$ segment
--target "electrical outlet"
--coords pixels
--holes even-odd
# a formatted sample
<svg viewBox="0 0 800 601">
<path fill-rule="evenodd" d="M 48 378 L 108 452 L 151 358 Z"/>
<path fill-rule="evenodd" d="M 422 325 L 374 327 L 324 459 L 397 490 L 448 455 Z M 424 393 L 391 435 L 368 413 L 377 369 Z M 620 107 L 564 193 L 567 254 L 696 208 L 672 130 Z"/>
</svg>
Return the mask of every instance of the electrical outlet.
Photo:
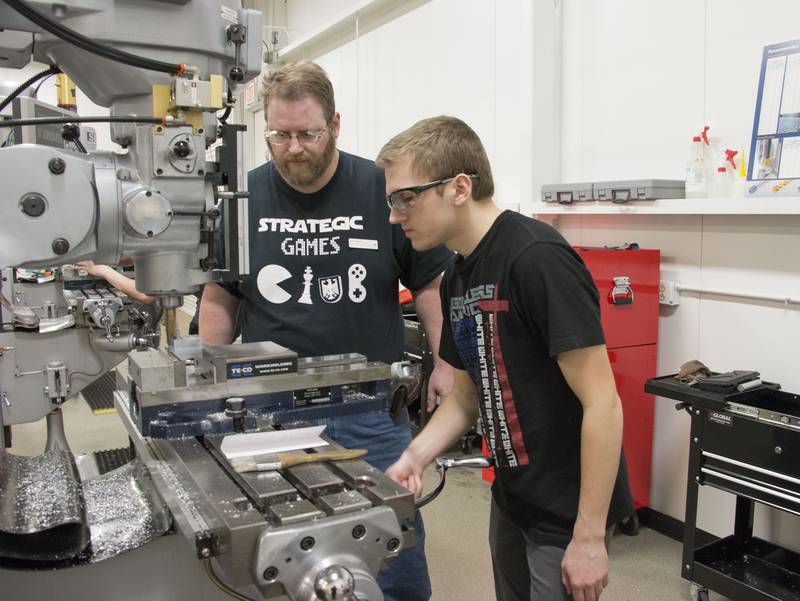
<svg viewBox="0 0 800 601">
<path fill-rule="evenodd" d="M 672 306 L 676 306 L 680 304 L 680 294 L 678 282 L 672 281 L 659 281 L 659 303 L 665 305 Z"/>
</svg>

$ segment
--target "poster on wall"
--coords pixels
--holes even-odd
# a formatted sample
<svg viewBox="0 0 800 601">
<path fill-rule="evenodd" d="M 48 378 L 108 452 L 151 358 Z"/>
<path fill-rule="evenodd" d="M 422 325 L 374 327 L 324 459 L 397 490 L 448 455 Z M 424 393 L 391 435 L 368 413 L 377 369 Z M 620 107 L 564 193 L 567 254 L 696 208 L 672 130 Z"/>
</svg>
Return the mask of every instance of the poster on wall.
<svg viewBox="0 0 800 601">
<path fill-rule="evenodd" d="M 747 192 L 748 196 L 800 196 L 800 39 L 766 46 L 763 54 L 750 150 L 748 175 L 749 185 Z"/>
</svg>

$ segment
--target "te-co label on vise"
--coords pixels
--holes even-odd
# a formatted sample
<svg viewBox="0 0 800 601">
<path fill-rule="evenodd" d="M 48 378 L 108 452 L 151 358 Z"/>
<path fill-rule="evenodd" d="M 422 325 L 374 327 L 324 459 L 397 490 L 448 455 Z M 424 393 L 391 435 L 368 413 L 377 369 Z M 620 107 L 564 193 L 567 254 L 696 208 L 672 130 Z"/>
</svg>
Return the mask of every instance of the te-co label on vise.
<svg viewBox="0 0 800 601">
<path fill-rule="evenodd" d="M 281 359 L 283 360 L 259 361 L 251 361 L 227 364 L 227 375 L 228 379 L 237 379 L 260 376 L 295 372 L 297 369 L 297 363 L 296 359 L 289 360 Z"/>
</svg>

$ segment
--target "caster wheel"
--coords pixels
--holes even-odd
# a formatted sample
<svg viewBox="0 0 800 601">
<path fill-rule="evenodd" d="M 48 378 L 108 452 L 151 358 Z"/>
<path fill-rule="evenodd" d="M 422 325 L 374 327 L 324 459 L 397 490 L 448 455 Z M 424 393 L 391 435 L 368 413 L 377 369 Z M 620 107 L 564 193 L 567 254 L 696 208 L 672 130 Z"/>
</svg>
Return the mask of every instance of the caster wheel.
<svg viewBox="0 0 800 601">
<path fill-rule="evenodd" d="M 618 523 L 618 527 L 620 532 L 628 536 L 634 536 L 638 535 L 639 531 L 640 524 L 638 514 L 634 513 L 633 515 L 623 520 Z"/>
<path fill-rule="evenodd" d="M 467 455 L 471 453 L 473 449 L 472 441 L 466 436 L 461 442 L 461 450 L 463 454 Z"/>
</svg>

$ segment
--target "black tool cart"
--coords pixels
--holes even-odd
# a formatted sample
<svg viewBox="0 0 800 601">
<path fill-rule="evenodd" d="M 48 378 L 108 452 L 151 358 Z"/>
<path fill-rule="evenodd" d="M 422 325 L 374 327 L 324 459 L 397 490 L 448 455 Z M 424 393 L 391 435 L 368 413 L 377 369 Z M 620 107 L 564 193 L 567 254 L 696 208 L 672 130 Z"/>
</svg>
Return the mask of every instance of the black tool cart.
<svg viewBox="0 0 800 601">
<path fill-rule="evenodd" d="M 687 410 L 691 416 L 691 427 L 683 555 L 682 576 L 697 586 L 697 600 L 707 601 L 709 589 L 737 601 L 800 601 L 800 555 L 791 551 L 753 536 L 754 501 L 800 516 L 800 396 L 779 390 L 779 385 L 765 383 L 751 390 L 726 394 L 701 390 L 681 383 L 672 375 L 647 380 L 645 392 L 681 401 L 676 408 Z M 703 546 L 696 546 L 697 501 L 700 486 L 710 486 L 736 495 L 735 521 L 732 535 Z"/>
</svg>

